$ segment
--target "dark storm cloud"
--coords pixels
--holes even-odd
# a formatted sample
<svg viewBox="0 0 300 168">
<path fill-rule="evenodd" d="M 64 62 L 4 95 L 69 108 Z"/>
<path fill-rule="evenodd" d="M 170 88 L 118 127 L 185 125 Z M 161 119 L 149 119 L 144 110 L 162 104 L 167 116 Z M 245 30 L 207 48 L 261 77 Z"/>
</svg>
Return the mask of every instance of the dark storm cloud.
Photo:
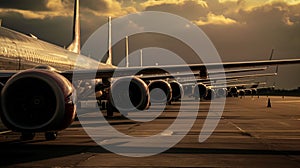
<svg viewBox="0 0 300 168">
<path fill-rule="evenodd" d="M 147 6 L 146 10 L 152 10 L 170 12 L 184 17 L 194 21 L 202 20 L 203 25 L 199 25 L 206 33 L 216 47 L 223 61 L 236 61 L 259 60 L 268 59 L 272 48 L 275 48 L 274 59 L 293 58 L 299 58 L 300 48 L 300 5 L 290 5 L 284 2 L 263 3 L 250 9 L 245 0 L 235 1 L 229 1 L 221 3 L 217 0 L 206 0 L 207 8 L 194 3 L 193 7 L 183 4 L 160 4 L 149 6 Z M 280 88 L 295 88 L 300 86 L 300 80 L 297 76 L 298 73 L 290 73 L 291 71 L 298 72 L 300 71 L 300 66 L 292 66 L 290 70 L 286 70 L 290 67 L 284 67 L 280 68 L 280 77 L 276 81 L 276 86 Z M 215 16 L 220 16 L 219 19 L 230 19 L 234 20 L 233 24 L 225 24 L 227 22 L 219 22 L 224 24 L 213 24 L 214 20 L 209 20 L 208 16 L 213 14 Z M 289 76 L 293 76 L 292 80 L 287 77 Z"/>
<path fill-rule="evenodd" d="M 246 60 L 250 60 L 259 59 L 254 55 L 260 55 L 260 59 L 264 59 L 262 51 L 270 50 L 272 47 L 279 48 L 278 52 L 283 51 L 287 53 L 278 57 L 283 57 L 289 55 L 296 57 L 298 52 L 300 54 L 300 19 L 295 13 L 291 12 L 290 7 L 284 3 L 278 3 L 274 4 L 271 4 L 258 7 L 251 10 L 239 10 L 239 12 L 228 15 L 236 20 L 240 24 L 228 25 L 213 25 L 201 26 L 218 47 L 225 59 L 234 59 L 238 58 Z M 234 48 L 240 48 L 245 53 L 242 53 Z M 243 57 L 238 56 L 243 54 Z M 294 5 L 293 8 L 297 8 Z"/>
<path fill-rule="evenodd" d="M 62 46 L 68 45 L 71 41 L 72 29 L 72 18 L 70 17 L 60 17 L 39 19 L 25 19 L 20 13 L 14 12 L 6 12 L 4 15 L 0 13 L 0 18 L 3 18 L 2 25 L 5 27 L 27 34 L 31 33 L 38 37 L 40 39 Z"/>
<path fill-rule="evenodd" d="M 0 6 L 1 8 L 18 9 L 26 10 L 39 11 L 43 11 L 48 10 L 47 5 L 46 7 L 47 1 L 48 0 L 0 0 Z"/>
<path fill-rule="evenodd" d="M 274 59 L 295 58 L 299 58 L 300 48 L 300 16 L 299 18 L 300 5 L 288 5 L 285 3 L 271 3 L 250 9 L 239 9 L 237 13 L 224 13 L 225 16 L 232 18 L 240 24 L 226 25 L 211 25 L 199 26 L 205 31 L 216 47 L 224 62 L 225 61 L 236 61 L 257 60 L 268 59 L 271 49 L 275 49 Z M 276 87 L 283 88 L 296 88 L 300 86 L 300 80 L 297 76 L 300 68 L 297 64 L 297 66 L 281 66 L 279 69 L 279 76 L 275 78 Z"/>
<path fill-rule="evenodd" d="M 207 17 L 209 13 L 219 16 L 232 19 L 237 22 L 234 24 L 208 24 L 200 26 L 212 41 L 220 54 L 223 61 L 234 61 L 257 60 L 267 59 L 269 57 L 271 48 L 275 48 L 275 53 L 274 58 L 295 58 L 299 57 L 300 49 L 300 5 L 289 5 L 283 2 L 269 3 L 252 8 L 244 8 L 246 4 L 244 0 L 236 1 L 230 1 L 221 3 L 217 0 L 206 0 L 207 6 L 190 0 L 182 3 L 176 3 L 149 5 L 144 8 L 133 6 L 137 9 L 161 11 L 173 13 L 186 18 L 192 21 L 196 21 L 203 17 L 203 21 L 207 21 Z M 52 8 L 47 8 L 47 0 L 0 0 L 0 17 L 3 21 L 3 26 L 25 33 L 31 33 L 37 36 L 41 39 L 63 46 L 67 46 L 71 41 L 72 29 L 72 11 L 74 0 L 62 0 L 60 6 L 65 7 L 58 10 L 52 6 Z M 122 16 L 122 12 L 126 13 L 123 1 L 93 0 L 80 0 L 81 21 L 82 43 L 100 26 L 107 22 L 107 16 L 113 12 L 118 13 L 113 16 Z M 278 86 L 282 88 L 294 88 L 300 85 L 300 80 L 296 73 L 291 73 L 290 67 L 281 67 L 280 72 L 281 79 L 277 81 Z M 18 10 L 6 10 L 9 9 L 19 9 L 33 11 L 32 13 L 40 15 L 44 17 L 30 17 Z M 131 41 L 135 46 L 129 46 L 138 48 L 139 40 Z M 299 66 L 293 66 L 293 72 L 300 72 Z M 288 82 L 287 76 L 292 76 L 293 81 Z M 151 41 L 151 36 L 146 38 Z M 126 1 L 127 6 L 130 2 Z M 47 12 L 44 16 L 43 12 Z M 139 1 L 132 1 L 137 3 Z"/>
</svg>

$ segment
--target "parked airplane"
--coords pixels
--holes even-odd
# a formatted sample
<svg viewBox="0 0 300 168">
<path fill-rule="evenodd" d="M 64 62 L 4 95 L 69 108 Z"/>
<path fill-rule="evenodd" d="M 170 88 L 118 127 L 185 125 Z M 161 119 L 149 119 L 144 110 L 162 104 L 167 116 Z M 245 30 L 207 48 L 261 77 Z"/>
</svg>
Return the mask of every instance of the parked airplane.
<svg viewBox="0 0 300 168">
<path fill-rule="evenodd" d="M 135 96 L 130 96 L 130 100 L 135 107 L 140 110 L 146 109 L 149 105 L 150 99 L 149 90 L 147 84 L 138 76 L 142 74 L 165 74 L 165 71 L 172 72 L 180 72 L 185 70 L 186 65 L 143 67 L 116 67 L 110 64 L 101 63 L 86 56 L 80 54 L 79 0 L 75 0 L 73 41 L 67 49 L 43 41 L 32 35 L 26 35 L 0 26 L 0 57 L 1 67 L 6 70 L 0 71 L 1 91 L 1 106 L 0 115 L 3 122 L 8 129 L 22 133 L 21 139 L 27 140 L 33 138 L 35 132 L 45 132 L 45 136 L 47 140 L 52 140 L 56 138 L 58 131 L 66 128 L 71 124 L 74 119 L 76 111 L 76 105 L 75 101 L 76 93 L 72 83 L 71 83 L 73 74 L 75 71 L 78 78 L 90 80 L 91 72 L 96 72 L 95 79 L 101 79 L 103 84 L 108 86 L 110 92 L 115 91 L 119 93 L 121 98 L 124 91 L 122 85 L 129 80 L 131 84 L 128 92 Z M 225 68 L 235 68 L 287 64 L 296 64 L 300 63 L 300 59 L 285 59 L 283 60 L 276 60 L 237 62 L 201 64 L 192 64 L 188 65 L 192 71 L 196 71 L 200 74 L 207 74 L 206 68 L 218 68 L 222 66 Z M 113 76 L 115 70 L 121 71 L 120 78 L 114 79 L 111 84 L 109 79 Z M 134 77 L 125 77 L 132 72 L 140 72 Z M 73 69 L 77 59 L 81 59 L 83 61 Z M 113 108 L 117 100 L 108 99 Z M 15 66 L 16 64 L 18 71 L 6 71 Z M 108 108 L 108 114 L 112 116 L 112 108 Z M 127 110 L 132 110 L 125 107 L 115 107 Z M 14 60 L 19 60 L 14 65 Z M 100 87 L 100 92 L 105 87 Z"/>
</svg>

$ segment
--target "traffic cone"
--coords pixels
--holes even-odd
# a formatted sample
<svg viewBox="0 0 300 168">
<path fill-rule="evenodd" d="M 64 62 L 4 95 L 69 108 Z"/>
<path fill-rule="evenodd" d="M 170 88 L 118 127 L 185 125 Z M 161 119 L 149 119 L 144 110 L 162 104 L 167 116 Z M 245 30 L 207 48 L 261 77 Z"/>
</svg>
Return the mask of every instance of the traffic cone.
<svg viewBox="0 0 300 168">
<path fill-rule="evenodd" d="M 271 101 L 269 97 L 268 100 L 267 107 L 270 108 L 271 108 Z"/>
</svg>

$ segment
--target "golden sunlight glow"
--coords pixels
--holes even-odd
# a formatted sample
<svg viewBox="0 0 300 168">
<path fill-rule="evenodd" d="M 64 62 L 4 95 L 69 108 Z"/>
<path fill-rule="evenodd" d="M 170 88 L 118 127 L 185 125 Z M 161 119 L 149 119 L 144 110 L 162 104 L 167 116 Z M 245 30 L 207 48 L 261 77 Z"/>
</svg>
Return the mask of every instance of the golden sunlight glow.
<svg viewBox="0 0 300 168">
<path fill-rule="evenodd" d="M 52 10 L 60 10 L 64 9 L 64 6 L 61 0 L 48 0 L 47 4 L 46 2 L 46 7 Z"/>
<path fill-rule="evenodd" d="M 133 6 L 131 6 L 125 7 L 121 5 L 123 4 L 116 0 L 103 0 L 103 1 L 106 5 L 105 4 L 106 8 L 104 11 L 90 11 L 93 13 L 98 16 L 106 16 L 117 17 L 129 14 L 130 13 L 136 13 L 137 11 L 135 7 Z"/>
<path fill-rule="evenodd" d="M 59 11 L 31 11 L 27 10 L 13 9 L 0 9 L 0 12 L 12 12 L 19 13 L 26 19 L 41 19 L 57 17 L 66 16 L 73 16 L 73 13 L 67 10 L 63 12 Z"/>
<path fill-rule="evenodd" d="M 269 3 L 276 2 L 283 2 L 289 5 L 296 5 L 300 4 L 300 0 L 269 0 Z"/>
<path fill-rule="evenodd" d="M 295 5 L 300 4 L 300 0 L 250 0 L 248 1 L 243 1 L 244 5 L 244 7 L 248 10 L 250 10 L 254 8 L 259 7 L 266 5 L 272 5 L 270 4 L 281 2 L 279 3 L 284 3 L 290 6 L 291 5 Z M 230 1 L 228 0 L 220 0 L 223 1 Z"/>
<path fill-rule="evenodd" d="M 184 11 L 188 11 L 191 6 L 186 4 L 189 2 L 195 2 L 191 4 L 205 9 L 206 10 L 190 13 L 192 12 L 183 15 L 188 18 L 192 18 L 196 24 L 201 25 L 213 24 L 218 25 L 230 25 L 239 23 L 240 13 L 238 13 L 242 10 L 250 12 L 260 7 L 266 7 L 265 10 L 271 10 L 276 3 L 282 5 L 276 5 L 276 9 L 278 9 L 284 13 L 281 19 L 286 25 L 292 26 L 299 22 L 296 17 L 300 15 L 299 11 L 300 5 L 300 0 L 217 0 L 215 4 L 210 1 L 202 0 L 146 0 L 142 3 L 137 3 L 138 1 L 134 0 L 123 2 L 125 1 L 113 0 L 101 0 L 101 6 L 94 8 L 90 8 L 86 6 L 81 6 L 82 14 L 89 13 L 96 16 L 105 16 L 120 17 L 132 13 L 141 12 L 150 7 L 159 7 L 156 9 L 162 10 L 170 8 L 171 10 L 176 9 L 171 6 L 180 6 L 180 10 L 176 14 L 180 15 Z M 41 19 L 57 17 L 71 17 L 73 13 L 72 11 L 73 5 L 70 1 L 54 0 L 46 0 L 46 7 L 49 10 L 39 11 L 34 11 L 10 8 L 0 8 L 0 13 L 12 12 L 21 14 L 25 19 Z"/>
<path fill-rule="evenodd" d="M 185 0 L 149 0 L 143 3 L 141 3 L 141 6 L 145 8 L 151 6 L 156 6 L 166 4 L 182 5 L 187 1 Z M 205 1 L 201 0 L 189 0 L 195 2 L 197 3 L 195 4 L 201 5 L 203 7 L 208 7 L 207 3 Z"/>
<path fill-rule="evenodd" d="M 223 15 L 216 15 L 212 13 L 209 13 L 206 18 L 201 18 L 197 21 L 194 22 L 198 25 L 206 25 L 210 24 L 219 25 L 226 25 L 237 24 L 238 22 L 232 19 L 228 18 L 227 18 Z"/>
</svg>

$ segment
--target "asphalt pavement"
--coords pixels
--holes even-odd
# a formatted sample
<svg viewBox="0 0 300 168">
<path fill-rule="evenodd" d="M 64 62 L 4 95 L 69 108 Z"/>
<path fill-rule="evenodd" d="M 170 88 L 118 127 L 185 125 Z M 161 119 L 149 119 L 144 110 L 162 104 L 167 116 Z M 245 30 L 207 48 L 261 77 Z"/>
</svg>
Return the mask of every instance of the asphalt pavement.
<svg viewBox="0 0 300 168">
<path fill-rule="evenodd" d="M 0 167 L 7 167 L 252 167 L 300 167 L 300 97 L 276 97 L 256 97 L 227 98 L 224 112 L 220 114 L 219 109 L 210 110 L 211 103 L 207 101 L 198 102 L 188 98 L 184 100 L 185 107 L 181 108 L 183 105 L 177 102 L 166 106 L 164 111 L 152 120 L 151 115 L 146 117 L 150 121 L 133 121 L 118 114 L 113 118 L 107 118 L 99 124 L 94 121 L 89 123 L 83 123 L 77 120 L 68 128 L 60 132 L 58 138 L 53 141 L 46 141 L 42 133 L 37 134 L 34 140 L 28 141 L 19 141 L 20 134 L 8 131 L 0 124 L 1 129 L 0 138 Z M 96 137 L 91 138 L 91 133 L 84 130 L 92 130 L 99 127 L 108 126 L 119 132 L 130 137 L 149 137 L 157 135 L 162 140 L 155 143 L 146 141 L 135 143 L 130 143 L 111 134 L 107 133 L 106 129 Z M 158 151 L 165 147 L 161 152 L 149 156 L 137 157 L 127 156 L 144 149 L 144 154 Z M 179 142 L 169 148 L 165 140 L 174 137 L 182 137 Z M 99 114 L 99 111 L 88 111 L 91 113 L 80 114 L 84 117 L 89 118 Z M 176 124 L 178 129 L 170 129 L 171 125 L 176 123 L 178 116 L 184 119 Z M 105 147 L 112 145 L 121 149 L 119 153 Z M 209 138 L 203 142 L 199 142 L 199 133 Z M 193 122 L 193 108 L 200 106 Z M 144 118 L 135 113 L 129 113 L 127 117 L 138 116 L 134 119 Z M 192 128 L 186 132 L 185 127 L 192 121 Z M 217 126 L 209 137 L 209 133 L 217 120 Z M 271 108 L 266 106 L 268 98 L 271 100 Z M 205 121 L 208 115 L 210 120 Z M 205 124 L 207 129 L 203 130 Z"/>
</svg>

